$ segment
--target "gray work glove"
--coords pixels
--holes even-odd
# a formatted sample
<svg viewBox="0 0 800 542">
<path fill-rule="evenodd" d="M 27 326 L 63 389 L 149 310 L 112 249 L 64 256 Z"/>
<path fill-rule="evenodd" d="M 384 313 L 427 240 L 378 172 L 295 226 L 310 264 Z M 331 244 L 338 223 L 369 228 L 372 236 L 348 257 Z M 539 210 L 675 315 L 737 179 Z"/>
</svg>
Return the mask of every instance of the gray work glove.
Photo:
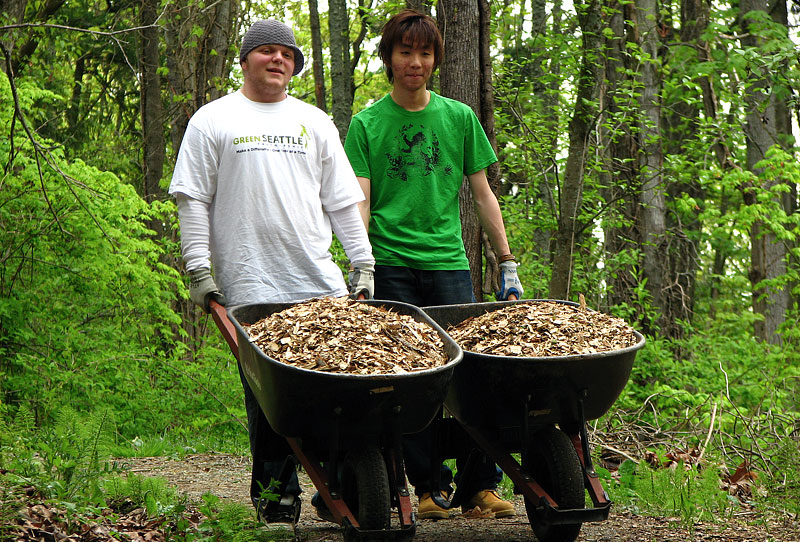
<svg viewBox="0 0 800 542">
<path fill-rule="evenodd" d="M 371 300 L 374 296 L 374 265 L 364 264 L 351 270 L 348 275 L 349 289 L 349 297 L 352 299 L 359 299 L 360 294 L 365 299 Z"/>
<path fill-rule="evenodd" d="M 226 299 L 217 286 L 208 268 L 200 268 L 189 272 L 190 280 L 189 288 L 191 300 L 197 305 L 202 308 L 208 313 L 210 310 L 210 300 L 213 299 L 222 305 L 226 304 Z"/>
<path fill-rule="evenodd" d="M 499 264 L 500 275 L 499 282 L 499 289 L 496 293 L 497 300 L 503 301 L 508 300 L 510 295 L 515 295 L 517 299 L 521 299 L 524 292 L 523 288 L 517 274 L 517 263 L 513 261 L 507 261 Z"/>
</svg>

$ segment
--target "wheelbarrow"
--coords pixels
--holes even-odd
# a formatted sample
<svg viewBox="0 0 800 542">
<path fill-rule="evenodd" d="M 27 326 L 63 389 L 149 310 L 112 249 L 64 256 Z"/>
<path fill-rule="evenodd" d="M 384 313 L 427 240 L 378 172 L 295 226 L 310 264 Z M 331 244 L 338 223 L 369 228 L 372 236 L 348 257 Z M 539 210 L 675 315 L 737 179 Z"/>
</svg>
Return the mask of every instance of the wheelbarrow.
<svg viewBox="0 0 800 542">
<path fill-rule="evenodd" d="M 611 408 L 628 381 L 636 353 L 645 343 L 644 337 L 636 331 L 637 344 L 624 349 L 603 353 L 548 357 L 510 357 L 481 354 L 465 350 L 462 362 L 456 367 L 444 407 L 453 417 L 438 420 L 432 425 L 441 457 L 453 457 L 453 452 L 447 452 L 461 429 L 481 451 L 494 460 L 514 484 L 515 493 L 524 495 L 527 517 L 536 536 L 541 542 L 571 542 L 577 538 L 583 523 L 607 520 L 611 503 L 593 467 L 585 422 L 601 417 Z M 539 303 L 552 300 L 525 300 L 424 307 L 423 311 L 445 329 L 457 325 L 467 319 L 517 303 Z M 445 508 L 460 504 L 457 490 L 450 503 L 435 495 L 436 503 Z M 586 491 L 593 502 L 591 507 L 586 507 Z M 521 462 L 512 456 L 516 452 L 520 454 Z M 556 301 L 569 305 L 578 305 L 567 301 Z M 457 420 L 456 429 L 450 422 Z"/>
<path fill-rule="evenodd" d="M 244 305 L 227 309 L 214 302 L 211 308 L 213 318 L 240 364 L 243 372 L 272 429 L 287 440 L 291 455 L 272 459 L 285 460 L 281 483 L 287 482 L 295 460 L 304 468 L 336 522 L 344 528 L 344 540 L 410 540 L 415 535 L 416 519 L 413 512 L 402 459 L 401 440 L 403 434 L 420 432 L 428 426 L 442 407 L 455 368 L 464 356 L 462 350 L 443 329 L 419 308 L 408 304 L 390 301 L 358 301 L 383 307 L 426 323 L 435 329 L 444 343 L 448 363 L 440 367 L 399 375 L 357 375 L 330 373 L 304 369 L 282 363 L 268 356 L 251 341 L 243 326 L 290 307 L 292 303 Z M 392 509 L 397 509 L 397 522 L 392 522 Z"/>
</svg>

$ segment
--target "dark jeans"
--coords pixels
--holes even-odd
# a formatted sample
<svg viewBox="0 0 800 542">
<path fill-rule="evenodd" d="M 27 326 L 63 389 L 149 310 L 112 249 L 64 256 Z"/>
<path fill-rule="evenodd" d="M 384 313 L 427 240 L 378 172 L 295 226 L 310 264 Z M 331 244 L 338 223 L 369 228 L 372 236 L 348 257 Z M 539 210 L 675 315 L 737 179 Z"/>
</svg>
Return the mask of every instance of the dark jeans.
<svg viewBox="0 0 800 542">
<path fill-rule="evenodd" d="M 472 281 L 468 270 L 446 271 L 426 271 L 403 267 L 375 265 L 375 299 L 405 302 L 421 307 L 427 306 L 471 303 L 476 301 L 472 288 Z M 431 453 L 433 438 L 431 426 L 419 433 L 405 436 L 403 440 L 403 452 L 407 476 L 418 496 L 430 491 Z M 461 480 L 460 474 L 465 468 L 468 450 L 465 450 L 463 456 L 456 458 L 457 472 L 454 479 L 451 469 L 442 463 L 440 471 L 440 488 L 449 492 L 451 482 L 467 485 L 476 492 L 483 489 L 495 489 L 502 478 L 502 471 L 481 452 L 474 459 L 475 463 L 471 468 L 471 480 Z M 483 399 L 476 396 L 475 400 L 479 401 Z"/>
<path fill-rule="evenodd" d="M 262 490 L 268 488 L 272 479 L 278 480 L 284 461 L 278 458 L 284 457 L 291 453 L 286 440 L 272 429 L 258 403 L 239 365 L 240 378 L 243 386 L 248 423 L 248 430 L 252 460 L 252 467 L 250 495 L 254 501 L 260 497 Z M 280 494 L 298 496 L 301 492 L 295 469 L 285 487 L 281 489 Z"/>
</svg>

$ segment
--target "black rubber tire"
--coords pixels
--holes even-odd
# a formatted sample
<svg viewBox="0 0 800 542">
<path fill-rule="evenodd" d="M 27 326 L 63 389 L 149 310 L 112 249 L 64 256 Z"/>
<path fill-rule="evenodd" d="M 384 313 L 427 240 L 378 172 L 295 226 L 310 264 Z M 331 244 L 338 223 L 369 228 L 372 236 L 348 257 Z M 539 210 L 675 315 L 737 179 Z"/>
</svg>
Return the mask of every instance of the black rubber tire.
<svg viewBox="0 0 800 542">
<path fill-rule="evenodd" d="M 531 475 L 554 500 L 561 509 L 576 509 L 585 507 L 585 492 L 582 468 L 574 446 L 566 434 L 553 426 L 549 426 L 536 433 L 531 439 L 523 466 L 523 470 Z M 540 542 L 573 542 L 578 536 L 583 524 L 561 524 L 553 525 L 545 523 L 536 513 L 536 505 L 526 498 L 525 503 L 527 515 L 533 531 Z"/>
<path fill-rule="evenodd" d="M 390 528 L 391 510 L 389 481 L 385 461 L 378 447 L 374 445 L 370 445 L 363 448 L 352 450 L 346 454 L 342 476 L 342 497 L 350 510 L 356 517 L 362 530 L 381 530 Z"/>
</svg>

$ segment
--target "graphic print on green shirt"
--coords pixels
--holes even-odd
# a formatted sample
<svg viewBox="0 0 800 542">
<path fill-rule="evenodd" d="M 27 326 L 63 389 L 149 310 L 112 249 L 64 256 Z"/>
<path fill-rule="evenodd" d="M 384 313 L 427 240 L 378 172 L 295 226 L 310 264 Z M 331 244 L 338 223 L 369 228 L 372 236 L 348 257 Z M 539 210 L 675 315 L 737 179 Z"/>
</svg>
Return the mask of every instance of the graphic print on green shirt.
<svg viewBox="0 0 800 542">
<path fill-rule="evenodd" d="M 471 109 L 462 103 L 431 93 L 430 104 L 422 111 L 410 112 L 397 105 L 388 95 L 355 116 L 348 131 L 345 148 L 356 175 L 370 179 L 371 207 L 369 234 L 376 263 L 428 270 L 456 270 L 469 268 L 462 241 L 458 193 L 465 175 L 481 170 L 497 160 L 479 121 Z"/>
<path fill-rule="evenodd" d="M 417 128 L 413 123 L 402 126 L 397 136 L 398 142 L 394 152 L 387 152 L 386 156 L 390 166 L 387 175 L 392 178 L 398 178 L 406 182 L 412 176 L 429 177 L 440 164 L 441 154 L 438 137 L 433 133 L 426 135 L 423 128 Z M 452 164 L 446 164 L 443 174 L 450 175 L 453 171 Z"/>
</svg>

